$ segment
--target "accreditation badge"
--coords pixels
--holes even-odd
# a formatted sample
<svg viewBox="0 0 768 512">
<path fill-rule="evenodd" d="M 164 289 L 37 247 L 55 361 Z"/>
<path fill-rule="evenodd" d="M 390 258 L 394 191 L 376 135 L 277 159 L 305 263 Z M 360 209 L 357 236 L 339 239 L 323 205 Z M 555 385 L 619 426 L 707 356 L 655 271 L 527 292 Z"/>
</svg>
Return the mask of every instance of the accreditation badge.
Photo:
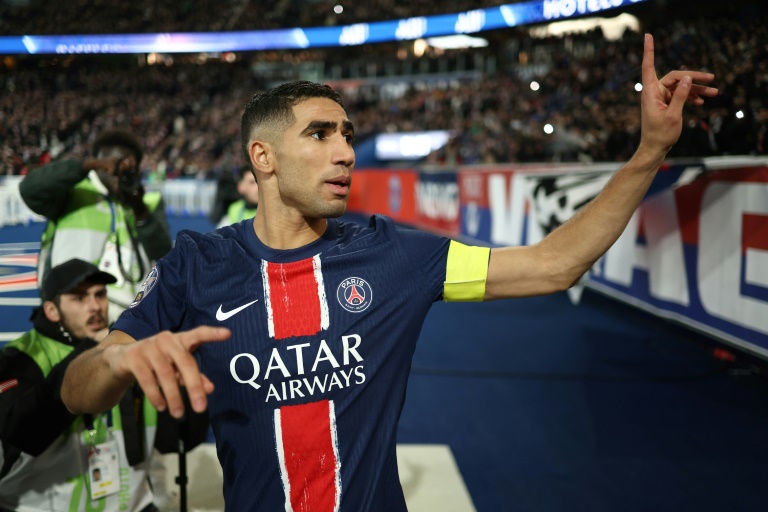
<svg viewBox="0 0 768 512">
<path fill-rule="evenodd" d="M 121 266 L 121 259 L 124 254 L 123 252 L 118 255 L 119 247 L 114 233 L 106 242 L 98 265 L 99 269 L 112 275 L 117 279 L 115 286 L 120 287 L 124 284 L 125 280 L 123 276 L 123 272 Z"/>
<path fill-rule="evenodd" d="M 116 493 L 120 490 L 120 463 L 119 448 L 116 440 L 111 439 L 105 442 L 88 446 L 88 479 L 90 490 L 91 500 L 95 500 Z"/>
</svg>

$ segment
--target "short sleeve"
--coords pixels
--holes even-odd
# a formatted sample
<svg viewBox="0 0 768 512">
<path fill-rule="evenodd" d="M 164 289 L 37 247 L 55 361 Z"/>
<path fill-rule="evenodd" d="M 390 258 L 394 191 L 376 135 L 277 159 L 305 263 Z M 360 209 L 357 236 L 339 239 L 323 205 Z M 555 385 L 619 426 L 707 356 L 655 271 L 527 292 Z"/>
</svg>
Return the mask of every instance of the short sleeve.
<svg viewBox="0 0 768 512">
<path fill-rule="evenodd" d="M 422 288 L 432 302 L 439 300 L 443 297 L 443 287 L 446 276 L 446 264 L 450 239 L 430 233 L 409 228 L 397 228 L 402 248 L 415 276 L 421 283 Z"/>
</svg>

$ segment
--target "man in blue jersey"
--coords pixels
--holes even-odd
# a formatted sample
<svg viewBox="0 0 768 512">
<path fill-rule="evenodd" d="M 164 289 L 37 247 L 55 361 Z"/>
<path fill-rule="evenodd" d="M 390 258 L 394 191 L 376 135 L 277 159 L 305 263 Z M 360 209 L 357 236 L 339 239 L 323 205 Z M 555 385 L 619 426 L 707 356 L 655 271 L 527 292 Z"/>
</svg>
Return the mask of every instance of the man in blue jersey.
<svg viewBox="0 0 768 512">
<path fill-rule="evenodd" d="M 614 243 L 635 210 L 681 130 L 683 103 L 700 104 L 717 89 L 691 83 L 714 80 L 708 72 L 674 71 L 659 80 L 654 69 L 653 39 L 646 35 L 643 64 L 642 141 L 633 158 L 617 172 L 602 193 L 573 218 L 536 245 L 494 249 L 466 246 L 439 236 L 401 228 L 385 217 L 374 216 L 365 228 L 335 220 L 345 212 L 355 160 L 354 129 L 337 94 L 329 88 L 308 82 L 287 83 L 253 97 L 242 117 L 243 146 L 259 184 L 259 206 L 255 218 L 206 234 L 181 232 L 174 250 L 156 264 L 131 308 L 121 317 L 104 343 L 74 360 L 66 373 L 62 395 L 69 409 L 79 413 L 103 410 L 117 402 L 128 385 L 137 379 L 154 405 L 178 417 L 183 413 L 178 386 L 186 386 L 196 411 L 209 410 L 224 475 L 224 497 L 229 510 L 360 511 L 405 511 L 395 458 L 396 427 L 404 399 L 411 358 L 425 316 L 434 300 L 475 301 L 546 294 L 567 289 Z"/>
</svg>

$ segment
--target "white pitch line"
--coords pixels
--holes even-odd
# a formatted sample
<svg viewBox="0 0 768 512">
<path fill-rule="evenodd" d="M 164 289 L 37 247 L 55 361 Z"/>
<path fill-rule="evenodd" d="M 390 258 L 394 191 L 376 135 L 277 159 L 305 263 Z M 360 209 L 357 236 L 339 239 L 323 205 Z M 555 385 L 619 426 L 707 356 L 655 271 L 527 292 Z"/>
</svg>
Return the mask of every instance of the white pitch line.
<svg viewBox="0 0 768 512">
<path fill-rule="evenodd" d="M 4 243 L 0 244 L 0 250 L 5 251 L 11 251 L 36 249 L 40 249 L 40 242 L 23 242 L 21 243 Z"/>
<path fill-rule="evenodd" d="M 0 298 L 0 306 L 37 306 L 41 304 L 40 298 Z"/>
</svg>

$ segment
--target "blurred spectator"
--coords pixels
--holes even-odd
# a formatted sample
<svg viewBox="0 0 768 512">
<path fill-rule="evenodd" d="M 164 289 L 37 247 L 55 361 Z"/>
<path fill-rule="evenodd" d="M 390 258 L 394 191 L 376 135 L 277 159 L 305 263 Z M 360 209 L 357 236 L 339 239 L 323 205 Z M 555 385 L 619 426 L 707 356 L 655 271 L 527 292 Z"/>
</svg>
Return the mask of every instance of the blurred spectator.
<svg viewBox="0 0 768 512">
<path fill-rule="evenodd" d="M 172 248 L 163 199 L 158 192 L 144 193 L 139 166 L 144 152 L 133 134 L 122 131 L 108 131 L 101 134 L 93 144 L 94 157 L 77 160 L 60 160 L 43 165 L 27 175 L 20 185 L 20 192 L 23 200 L 31 210 L 47 218 L 48 222 L 42 236 L 38 270 L 38 284 L 45 282 L 45 276 L 51 268 L 76 257 L 98 264 L 100 269 L 114 275 L 116 282 L 110 285 L 110 321 L 114 321 L 134 300 L 153 261 L 158 259 Z"/>
<path fill-rule="evenodd" d="M 236 187 L 237 197 L 226 207 L 225 214 L 217 221 L 217 227 L 221 227 L 240 222 L 244 220 L 254 218 L 259 201 L 259 188 L 255 177 L 249 166 L 243 166 L 240 170 Z"/>
<path fill-rule="evenodd" d="M 447 50 L 429 47 L 423 56 L 415 57 L 410 41 L 329 49 L 240 53 L 234 62 L 197 55 L 156 56 L 155 66 L 142 56 L 63 56 L 10 59 L 0 71 L 0 174 L 25 174 L 49 160 L 65 157 L 82 158 L 98 133 L 118 125 L 130 125 L 146 148 L 145 171 L 157 169 L 156 178 L 198 177 L 213 178 L 238 171 L 245 163 L 236 143 L 241 100 L 273 82 L 302 77 L 303 69 L 321 73 L 342 93 L 346 106 L 357 111 L 356 130 L 360 141 L 378 132 L 448 129 L 456 134 L 451 156 L 439 153 L 428 160 L 471 163 L 553 161 L 625 161 L 633 153 L 640 135 L 636 115 L 640 34 L 628 31 L 618 40 L 607 40 L 600 30 L 557 37 L 533 38 L 524 27 L 482 34 L 492 43 L 486 48 Z M 646 7 L 659 13 L 658 20 L 645 19 L 658 41 L 657 64 L 682 61 L 715 73 L 722 95 L 691 111 L 682 140 L 671 156 L 707 156 L 756 151 L 758 125 L 754 108 L 768 99 L 768 20 L 761 10 L 747 10 L 752 0 L 736 0 L 725 5 L 711 2 L 696 12 L 673 1 Z M 328 16 L 335 2 L 280 0 L 266 16 L 256 2 L 226 2 L 211 20 L 206 29 L 255 29 L 405 17 L 496 5 L 507 2 L 472 2 L 459 0 L 436 4 L 423 1 L 374 0 L 370 12 L 351 5 L 334 18 Z M 125 8 L 125 26 L 180 25 L 199 18 L 202 9 L 155 7 L 142 2 Z M 77 0 L 70 9 L 80 17 L 92 11 L 89 3 Z M 553 133 L 544 134 L 545 124 L 553 126 Z"/>
<path fill-rule="evenodd" d="M 437 3 L 427 0 L 369 0 L 364 5 L 350 4 L 338 13 L 334 9 L 339 3 L 334 0 L 281 0 L 271 3 L 266 10 L 263 3 L 238 0 L 203 0 L 175 2 L 102 0 L 98 2 L 86 0 L 73 0 L 57 6 L 56 15 L 52 16 L 46 3 L 30 2 L 20 5 L 0 5 L 0 28 L 3 35 L 117 33 L 176 32 L 277 29 L 293 26 L 311 26 L 336 25 L 420 16 L 425 13 L 436 14 L 456 12 L 511 3 L 516 0 L 447 0 Z"/>
</svg>

